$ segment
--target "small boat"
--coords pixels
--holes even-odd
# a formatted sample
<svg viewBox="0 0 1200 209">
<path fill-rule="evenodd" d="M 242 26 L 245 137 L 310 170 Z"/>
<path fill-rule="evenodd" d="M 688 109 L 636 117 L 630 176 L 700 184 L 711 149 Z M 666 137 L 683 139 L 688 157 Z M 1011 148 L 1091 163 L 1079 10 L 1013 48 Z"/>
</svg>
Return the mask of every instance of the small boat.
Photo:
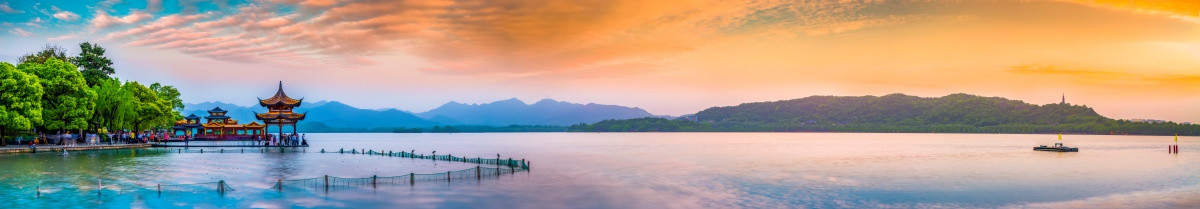
<svg viewBox="0 0 1200 209">
<path fill-rule="evenodd" d="M 1062 143 L 1055 143 L 1055 145 L 1051 146 L 1042 145 L 1037 147 L 1034 147 L 1033 150 L 1038 151 L 1044 151 L 1063 152 L 1078 152 L 1078 148 L 1072 147 L 1067 147 L 1062 145 Z"/>
<path fill-rule="evenodd" d="M 1063 146 L 1062 139 L 1062 135 L 1060 134 L 1059 133 L 1058 138 L 1059 142 L 1056 143 L 1052 146 L 1041 145 L 1037 147 L 1034 147 L 1033 150 L 1037 151 L 1041 151 L 1064 152 L 1078 152 L 1078 148 L 1072 147 Z"/>
</svg>

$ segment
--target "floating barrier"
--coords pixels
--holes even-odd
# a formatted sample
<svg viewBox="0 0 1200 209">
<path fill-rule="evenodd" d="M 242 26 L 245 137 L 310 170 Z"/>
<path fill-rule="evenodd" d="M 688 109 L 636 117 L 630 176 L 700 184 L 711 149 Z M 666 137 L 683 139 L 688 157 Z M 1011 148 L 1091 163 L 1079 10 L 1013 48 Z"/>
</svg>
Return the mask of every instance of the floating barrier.
<svg viewBox="0 0 1200 209">
<path fill-rule="evenodd" d="M 498 178 L 503 175 L 529 171 L 530 162 L 523 159 L 467 157 L 448 155 L 426 155 L 402 151 L 398 152 L 378 150 L 352 149 L 348 152 L 343 148 L 334 154 L 356 154 L 403 158 L 458 162 L 480 164 L 472 168 L 444 172 L 419 174 L 413 173 L 398 176 L 342 177 L 325 175 L 320 177 L 299 179 L 278 179 L 272 188 L 281 192 L 286 188 L 322 189 L 326 190 L 349 187 L 377 187 L 381 185 L 414 185 L 418 182 L 468 180 L 480 181 L 486 178 Z M 236 190 L 223 180 L 213 182 L 182 184 L 155 184 L 151 185 L 137 184 L 120 184 L 104 185 L 104 181 L 98 179 L 96 187 L 80 186 L 52 188 L 35 185 L 35 196 L 40 197 L 47 191 L 75 190 L 80 191 L 95 190 L 97 194 L 114 193 L 152 192 L 158 194 L 215 192 L 221 194 Z M 215 154 L 238 153 L 306 153 L 307 149 L 300 148 L 286 149 L 261 148 L 253 149 L 230 149 L 146 148 L 142 149 L 123 149 L 88 151 L 112 154 L 126 152 L 133 156 L 143 156 L 188 153 L 200 153 Z M 321 149 L 319 153 L 333 153 Z"/>
</svg>

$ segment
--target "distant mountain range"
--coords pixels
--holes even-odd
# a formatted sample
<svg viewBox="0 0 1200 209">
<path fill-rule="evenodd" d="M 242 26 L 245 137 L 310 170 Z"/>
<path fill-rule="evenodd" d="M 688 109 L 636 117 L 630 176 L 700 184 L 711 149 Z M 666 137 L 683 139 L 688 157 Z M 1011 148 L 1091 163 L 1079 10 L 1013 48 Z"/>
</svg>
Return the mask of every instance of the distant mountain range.
<svg viewBox="0 0 1200 209">
<path fill-rule="evenodd" d="M 623 119 L 649 117 L 654 116 L 646 111 L 639 108 L 589 103 L 590 104 L 579 104 L 545 99 L 532 104 L 527 104 L 515 98 L 482 104 L 465 104 L 454 102 L 450 102 L 427 112 L 416 114 L 424 118 L 441 124 L 452 125 L 490 125 L 494 126 L 515 125 L 569 125 L 581 123 L 593 123 L 608 119 Z"/>
<path fill-rule="evenodd" d="M 306 119 L 299 126 L 301 132 L 318 132 L 351 128 L 358 130 L 377 128 L 424 127 L 455 125 L 476 125 L 497 126 L 520 125 L 547 125 L 562 126 L 581 123 L 593 123 L 609 119 L 623 119 L 647 117 L 655 117 L 648 112 L 639 108 L 589 103 L 581 104 L 545 99 L 533 104 L 528 104 L 516 99 L 510 99 L 482 104 L 466 104 L 455 102 L 450 102 L 427 112 L 414 114 L 410 112 L 394 109 L 379 110 L 356 108 L 337 101 L 322 101 L 302 103 L 295 111 L 308 114 Z M 227 115 L 242 123 L 254 120 L 254 112 L 265 112 L 266 108 L 255 106 L 244 106 L 220 102 L 204 102 L 185 105 L 184 115 L 194 114 L 200 117 L 208 116 L 207 111 L 217 107 L 228 111 Z"/>
</svg>

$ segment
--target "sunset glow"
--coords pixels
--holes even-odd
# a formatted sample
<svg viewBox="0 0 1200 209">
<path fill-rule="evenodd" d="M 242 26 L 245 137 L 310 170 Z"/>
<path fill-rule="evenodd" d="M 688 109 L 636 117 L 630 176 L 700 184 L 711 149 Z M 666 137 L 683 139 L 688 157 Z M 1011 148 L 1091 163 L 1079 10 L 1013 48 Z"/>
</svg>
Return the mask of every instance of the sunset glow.
<svg viewBox="0 0 1200 209">
<path fill-rule="evenodd" d="M 1200 2 L 1188 0 L 970 1 L 917 0 L 807 1 L 652 1 L 630 0 L 537 1 L 422 1 L 266 0 L 262 1 L 114 0 L 89 2 L 0 0 L 0 25 L 4 28 L 0 61 L 15 63 L 18 57 L 52 43 L 74 50 L 78 42 L 95 42 L 107 48 L 120 79 L 176 84 L 185 102 L 226 101 L 240 104 L 274 92 L 278 81 L 309 100 L 336 100 L 360 107 L 424 111 L 450 101 L 480 103 L 515 97 L 530 102 L 545 98 L 584 103 L 598 103 L 640 107 L 660 116 L 694 113 L 708 107 L 826 95 L 883 95 L 893 93 L 933 96 L 961 93 L 1011 98 L 1039 104 L 1058 102 L 1064 93 L 1068 103 L 1087 105 L 1106 117 L 1200 122 L 1200 19 Z"/>
</svg>

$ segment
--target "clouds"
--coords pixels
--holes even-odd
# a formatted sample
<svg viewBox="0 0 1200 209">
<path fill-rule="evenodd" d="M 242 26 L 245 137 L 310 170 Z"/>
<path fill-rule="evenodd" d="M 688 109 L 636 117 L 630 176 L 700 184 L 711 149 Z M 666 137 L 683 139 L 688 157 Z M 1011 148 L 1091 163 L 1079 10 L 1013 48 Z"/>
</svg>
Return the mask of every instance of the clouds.
<svg viewBox="0 0 1200 209">
<path fill-rule="evenodd" d="M 162 10 L 162 0 L 147 0 L 146 3 L 146 11 L 153 12 L 157 12 Z"/>
<path fill-rule="evenodd" d="M 63 21 L 73 21 L 78 20 L 80 16 L 74 12 L 62 10 L 55 6 L 52 6 L 52 10 L 55 12 L 52 15 L 53 18 Z"/>
<path fill-rule="evenodd" d="M 8 2 L 0 2 L 0 13 L 11 14 L 19 14 L 24 12 L 19 10 L 13 9 L 11 6 L 10 7 Z"/>
<path fill-rule="evenodd" d="M 127 15 L 123 17 L 116 17 L 108 15 L 105 11 L 101 10 L 97 10 L 94 15 L 94 18 L 90 22 L 90 29 L 94 31 L 97 30 L 105 29 L 111 26 L 121 24 L 129 24 L 138 23 L 145 20 L 152 18 L 152 15 L 146 12 L 138 11 L 134 11 Z"/>
<path fill-rule="evenodd" d="M 15 35 L 28 37 L 33 35 L 33 33 L 26 31 L 20 28 L 12 28 L 8 31 L 11 33 Z"/>
<path fill-rule="evenodd" d="M 1061 0 L 999 1 L 908 0 L 812 1 L 769 0 L 753 1 L 686 0 L 676 1 L 608 0 L 430 0 L 280 0 L 212 2 L 191 0 L 168 3 L 152 0 L 140 9 L 124 3 L 68 8 L 88 20 L 71 22 L 54 16 L 64 11 L 45 3 L 31 7 L 32 14 L 5 23 L 22 29 L 6 29 L 14 36 L 43 36 L 47 40 L 77 39 L 102 42 L 114 51 L 156 55 L 136 63 L 203 62 L 229 68 L 221 73 L 307 73 L 333 71 L 344 80 L 368 80 L 372 82 L 329 81 L 349 89 L 414 88 L 394 83 L 432 85 L 473 83 L 482 89 L 453 89 L 458 92 L 536 92 L 525 96 L 536 98 L 552 96 L 645 106 L 653 111 L 682 113 L 716 104 L 793 98 L 810 94 L 838 94 L 851 95 L 900 93 L 935 95 L 963 92 L 1020 98 L 1024 93 L 1046 91 L 1058 95 L 1065 89 L 1087 89 L 1142 97 L 1138 92 L 1165 87 L 1170 83 L 1195 83 L 1195 68 L 1200 67 L 1199 4 L 1191 1 L 1085 1 Z M 1160 95 L 1183 95 L 1182 91 L 1200 89 L 1200 85 L 1188 85 Z M 192 73 L 198 69 L 166 65 L 145 68 L 175 68 Z M 632 96 L 627 92 L 660 89 L 654 94 Z M 350 75 L 367 75 L 371 78 L 356 78 Z M 246 76 L 244 81 L 265 76 Z"/>
<path fill-rule="evenodd" d="M 232 42 L 251 41 L 255 43 L 229 43 L 243 48 L 224 50 L 221 55 L 254 60 L 266 60 L 271 57 L 262 54 L 287 54 L 328 63 L 356 63 L 366 57 L 396 54 L 411 54 L 427 59 L 433 65 L 423 68 L 430 72 L 457 74 L 493 73 L 516 74 L 540 74 L 564 72 L 604 70 L 632 66 L 655 66 L 665 57 L 683 53 L 714 40 L 762 32 L 774 26 L 804 30 L 807 36 L 829 35 L 903 22 L 912 17 L 870 14 L 846 15 L 880 4 L 876 2 L 830 2 L 800 3 L 785 1 L 741 2 L 696 0 L 669 2 L 621 1 L 363 1 L 343 2 L 310 0 L 240 5 L 236 12 L 195 21 L 145 39 L 180 37 L 192 38 L 204 32 L 208 39 Z M 141 41 L 138 45 L 159 44 L 154 47 L 184 51 L 198 51 L 176 41 Z M 142 33 L 136 28 L 129 31 L 111 33 L 106 37 L 119 38 Z M 288 46 L 290 51 L 265 46 Z M 214 57 L 211 52 L 196 55 Z M 248 40 L 239 37 L 261 37 Z M 763 15 L 765 9 L 774 14 Z M 292 7 L 299 10 L 278 10 Z"/>
</svg>

